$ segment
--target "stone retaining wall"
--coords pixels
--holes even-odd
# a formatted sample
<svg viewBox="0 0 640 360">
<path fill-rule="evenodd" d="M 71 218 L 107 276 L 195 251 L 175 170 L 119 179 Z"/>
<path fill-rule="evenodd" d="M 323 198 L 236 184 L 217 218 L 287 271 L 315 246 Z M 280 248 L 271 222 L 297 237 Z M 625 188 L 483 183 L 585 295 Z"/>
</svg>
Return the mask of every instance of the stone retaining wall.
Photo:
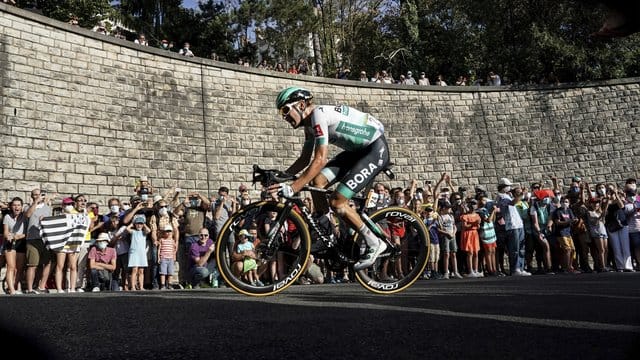
<svg viewBox="0 0 640 360">
<path fill-rule="evenodd" d="M 385 124 L 397 180 L 389 183 L 394 186 L 405 185 L 411 179 L 436 181 L 442 172 L 448 172 L 459 185 L 483 184 L 493 190 L 500 176 L 525 184 L 555 175 L 564 180 L 578 174 L 591 181 L 621 181 L 638 173 L 640 109 L 640 78 L 549 87 L 506 88 L 392 86 L 283 74 L 198 58 L 190 58 L 87 31 L 0 3 L 0 75 L 1 81 L 0 138 L 3 145 L 0 153 L 2 201 L 17 195 L 27 199 L 29 190 L 37 186 L 62 194 L 83 193 L 103 204 L 109 196 L 128 197 L 139 175 L 147 175 L 160 192 L 174 185 L 187 190 L 213 194 L 222 185 L 232 188 L 249 181 L 252 164 L 284 169 L 298 155 L 303 135 L 279 119 L 273 106 L 276 93 L 284 87 L 297 84 L 314 91 L 317 103 L 345 103 L 373 114 Z"/>
</svg>

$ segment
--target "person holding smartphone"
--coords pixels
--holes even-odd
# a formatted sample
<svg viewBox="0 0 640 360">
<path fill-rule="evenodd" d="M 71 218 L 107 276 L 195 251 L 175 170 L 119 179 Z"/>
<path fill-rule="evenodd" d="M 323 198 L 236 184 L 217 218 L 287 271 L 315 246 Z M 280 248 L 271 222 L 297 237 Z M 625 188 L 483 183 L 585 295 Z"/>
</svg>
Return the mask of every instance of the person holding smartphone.
<svg viewBox="0 0 640 360">
<path fill-rule="evenodd" d="M 26 294 L 37 294 L 46 292 L 46 282 L 49 277 L 51 264 L 50 252 L 46 248 L 43 240 L 40 234 L 40 221 L 41 219 L 52 215 L 52 210 L 48 203 L 47 196 L 45 190 L 37 188 L 31 191 L 31 197 L 32 201 L 30 205 L 26 205 L 24 212 L 28 224 L 26 234 Z M 33 288 L 38 270 L 42 271 L 38 282 L 36 291 Z"/>
</svg>

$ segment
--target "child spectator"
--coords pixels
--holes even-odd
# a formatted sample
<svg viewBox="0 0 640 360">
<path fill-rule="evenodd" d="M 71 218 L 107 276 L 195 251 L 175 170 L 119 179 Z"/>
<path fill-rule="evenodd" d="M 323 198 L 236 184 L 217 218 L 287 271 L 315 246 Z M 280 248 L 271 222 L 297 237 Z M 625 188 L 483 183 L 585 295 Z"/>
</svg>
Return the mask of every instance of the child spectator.
<svg viewBox="0 0 640 360">
<path fill-rule="evenodd" d="M 494 226 L 494 223 L 496 215 L 496 207 L 485 207 L 487 198 L 484 196 L 479 204 L 479 206 L 477 211 L 482 221 L 479 228 L 479 235 L 484 253 L 484 257 L 485 269 L 488 275 L 493 276 L 497 276 L 496 259 L 495 254 L 497 245 L 496 244 L 497 238 Z"/>
<path fill-rule="evenodd" d="M 439 238 L 441 241 L 441 245 L 443 253 L 443 263 L 444 279 L 450 279 L 451 277 L 462 278 L 458 271 L 457 263 L 456 259 L 457 247 L 455 236 L 456 232 L 456 227 L 454 219 L 451 213 L 451 204 L 447 201 L 441 199 L 438 205 L 438 216 L 437 221 Z"/>
<path fill-rule="evenodd" d="M 158 253 L 159 270 L 160 278 L 160 290 L 171 289 L 169 285 L 171 282 L 171 277 L 174 272 L 174 264 L 176 260 L 176 256 L 179 236 L 177 230 L 170 224 L 166 224 L 160 233 Z"/>
<path fill-rule="evenodd" d="M 474 208 L 477 204 L 477 200 L 471 199 L 464 208 L 465 212 L 460 217 L 462 226 L 461 241 L 461 249 L 467 253 L 466 259 L 468 272 L 467 276 L 473 278 L 484 276 L 478 272 L 478 253 L 480 249 L 478 231 L 481 221 L 480 216 L 476 213 Z"/>
<path fill-rule="evenodd" d="M 146 250 L 146 237 L 152 231 L 146 224 L 146 218 L 142 215 L 136 215 L 133 222 L 127 227 L 127 230 L 130 235 L 131 242 L 128 257 L 128 265 L 131 275 L 131 290 L 144 290 L 144 270 L 148 265 Z"/>
<path fill-rule="evenodd" d="M 561 202 L 560 208 L 557 209 L 552 215 L 553 222 L 556 227 L 556 231 L 558 236 L 558 243 L 560 250 L 561 257 L 560 258 L 560 263 L 562 268 L 562 272 L 567 273 L 576 273 L 572 265 L 572 260 L 575 255 L 575 248 L 572 237 L 571 226 L 576 219 L 571 209 L 569 208 L 570 202 L 568 198 L 564 198 Z"/>
<path fill-rule="evenodd" d="M 437 226 L 437 217 L 434 217 L 434 208 L 429 204 L 425 207 L 424 214 L 424 223 L 429 231 L 430 241 L 429 248 L 430 246 L 429 260 L 423 277 L 429 279 L 438 279 L 441 277 L 438 271 L 438 264 L 440 252 L 439 238 Z"/>
<path fill-rule="evenodd" d="M 243 268 L 242 272 L 243 274 L 249 282 L 251 284 L 255 286 L 265 286 L 259 279 L 257 272 L 257 265 L 255 257 L 255 250 L 252 242 L 248 241 L 251 236 L 247 230 L 244 229 L 239 232 L 238 237 L 239 242 L 236 249 L 236 252 L 243 255 Z"/>
</svg>

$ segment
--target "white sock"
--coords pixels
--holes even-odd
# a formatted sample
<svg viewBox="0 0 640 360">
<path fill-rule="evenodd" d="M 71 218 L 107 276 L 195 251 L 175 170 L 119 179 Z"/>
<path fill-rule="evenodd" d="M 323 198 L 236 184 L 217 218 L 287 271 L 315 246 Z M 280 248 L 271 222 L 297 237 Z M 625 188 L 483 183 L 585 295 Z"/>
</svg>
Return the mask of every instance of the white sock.
<svg viewBox="0 0 640 360">
<path fill-rule="evenodd" d="M 359 234 L 363 237 L 366 243 L 369 247 L 376 247 L 380 241 L 374 233 L 364 224 L 358 230 Z"/>
</svg>

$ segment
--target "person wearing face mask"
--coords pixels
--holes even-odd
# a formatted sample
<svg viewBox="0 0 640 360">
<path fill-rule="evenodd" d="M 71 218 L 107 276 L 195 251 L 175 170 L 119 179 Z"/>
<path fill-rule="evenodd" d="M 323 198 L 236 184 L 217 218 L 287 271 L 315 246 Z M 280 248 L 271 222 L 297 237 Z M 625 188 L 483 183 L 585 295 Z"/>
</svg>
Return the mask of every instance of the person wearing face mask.
<svg viewBox="0 0 640 360">
<path fill-rule="evenodd" d="M 152 289 L 155 290 L 159 289 L 160 281 L 158 274 L 158 251 L 160 244 L 160 240 L 163 234 L 163 230 L 169 226 L 176 230 L 176 234 L 179 226 L 177 219 L 171 211 L 169 211 L 167 202 L 163 199 L 161 199 L 154 204 L 154 212 L 149 221 L 151 232 L 151 245 L 149 251 L 150 258 L 149 261 L 149 268 L 152 284 Z"/>
<path fill-rule="evenodd" d="M 515 206 L 514 199 L 511 193 L 513 183 L 507 178 L 500 178 L 498 185 L 498 194 L 496 202 L 500 212 L 500 220 L 497 222 L 504 225 L 505 232 L 497 232 L 498 240 L 498 253 L 500 250 L 500 241 L 502 236 L 508 253 L 509 259 L 509 268 L 511 276 L 531 276 L 530 272 L 524 270 L 525 262 L 525 237 L 524 224 L 518 211 Z M 500 260 L 498 257 L 498 264 L 500 264 Z M 501 227 L 499 225 L 496 230 Z"/>
<path fill-rule="evenodd" d="M 633 271 L 630 248 L 629 237 L 628 215 L 634 210 L 633 204 L 629 204 L 625 198 L 626 194 L 619 192 L 616 184 L 607 184 L 608 208 L 605 217 L 605 226 L 609 234 L 609 244 L 613 253 L 615 267 L 618 272 L 629 272 Z"/>
<path fill-rule="evenodd" d="M 578 273 L 580 272 L 574 269 L 572 260 L 575 255 L 575 248 L 572 236 L 572 224 L 577 220 L 573 212 L 570 208 L 570 201 L 568 198 L 564 198 L 560 203 L 560 207 L 553 212 L 551 217 L 556 230 L 557 240 L 560 252 L 560 264 L 562 273 Z"/>
<path fill-rule="evenodd" d="M 185 200 L 174 209 L 174 213 L 183 212 L 182 223 L 183 235 L 179 243 L 178 253 L 179 271 L 179 281 L 186 285 L 190 276 L 188 272 L 188 259 L 190 246 L 199 240 L 200 229 L 206 227 L 205 224 L 207 212 L 211 206 L 211 202 L 206 196 L 202 196 L 199 192 L 188 192 Z"/>
<path fill-rule="evenodd" d="M 534 246 L 534 250 L 536 254 L 537 268 L 537 274 L 544 274 L 553 275 L 551 256 L 551 249 L 549 241 L 552 232 L 551 226 L 549 222 L 550 218 L 550 210 L 551 198 L 542 190 L 538 190 L 534 192 L 535 199 L 529 211 L 529 215 L 531 219 L 533 231 L 533 236 L 535 241 Z"/>
<path fill-rule="evenodd" d="M 402 246 L 401 240 L 405 237 L 406 230 L 404 225 L 404 221 L 392 218 L 388 218 L 387 220 L 391 237 L 391 241 L 398 250 L 400 250 Z M 398 257 L 395 262 L 395 266 L 393 270 L 394 274 L 390 276 L 388 272 L 389 259 L 387 258 L 383 260 L 382 268 L 381 280 L 389 280 L 393 275 L 397 279 L 404 277 L 402 265 L 402 257 Z M 395 188 L 392 192 L 392 199 L 391 206 L 397 206 L 399 207 L 408 208 L 405 202 L 405 196 L 401 188 Z"/>
<path fill-rule="evenodd" d="M 98 292 L 102 290 L 114 290 L 112 286 L 112 279 L 113 273 L 116 268 L 116 261 L 117 257 L 116 250 L 112 247 L 108 247 L 110 240 L 109 235 L 103 232 L 99 234 L 96 240 L 96 245 L 90 249 L 88 257 L 89 261 L 90 277 L 90 287 L 92 288 L 92 292 Z"/>
<path fill-rule="evenodd" d="M 110 198 L 107 203 L 108 205 L 108 211 L 102 216 L 102 220 L 105 224 L 104 231 L 109 231 L 112 229 L 108 229 L 109 223 L 112 215 L 117 214 L 115 215 L 122 216 L 125 210 L 121 205 L 121 201 L 117 198 Z"/>
<path fill-rule="evenodd" d="M 640 270 L 640 196 L 637 195 L 637 190 L 636 179 L 632 178 L 627 179 L 625 187 L 627 195 L 627 204 L 624 205 L 627 210 L 629 227 L 629 240 L 632 252 L 632 257 L 634 257 L 636 262 L 636 270 Z"/>
</svg>

